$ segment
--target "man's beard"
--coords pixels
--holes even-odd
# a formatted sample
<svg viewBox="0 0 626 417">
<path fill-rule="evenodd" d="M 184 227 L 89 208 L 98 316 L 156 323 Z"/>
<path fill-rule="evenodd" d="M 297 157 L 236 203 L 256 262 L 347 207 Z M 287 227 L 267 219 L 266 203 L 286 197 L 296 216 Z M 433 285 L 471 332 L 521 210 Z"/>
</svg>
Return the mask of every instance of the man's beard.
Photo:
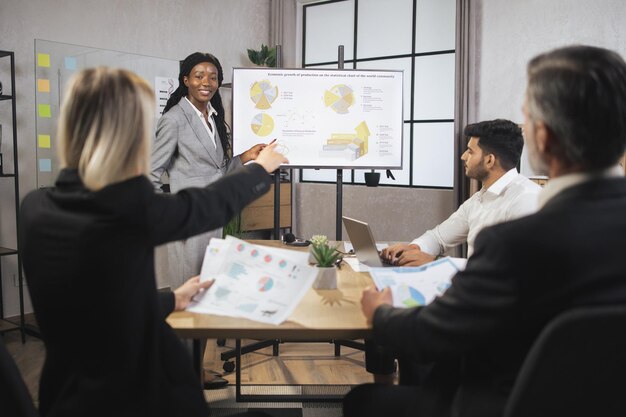
<svg viewBox="0 0 626 417">
<path fill-rule="evenodd" d="M 478 180 L 476 181 L 483 182 L 488 176 L 488 172 L 486 168 L 484 167 L 484 163 L 480 165 L 475 167 L 467 171 L 467 177 L 471 179 Z"/>
</svg>

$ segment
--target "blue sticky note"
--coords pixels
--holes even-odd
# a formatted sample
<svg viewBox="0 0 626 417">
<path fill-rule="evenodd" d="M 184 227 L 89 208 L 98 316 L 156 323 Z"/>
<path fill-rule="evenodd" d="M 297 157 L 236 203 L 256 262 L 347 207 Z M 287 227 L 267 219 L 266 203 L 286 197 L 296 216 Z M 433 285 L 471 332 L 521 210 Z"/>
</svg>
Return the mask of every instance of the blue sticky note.
<svg viewBox="0 0 626 417">
<path fill-rule="evenodd" d="M 52 170 L 52 168 L 51 159 L 39 159 L 39 171 L 42 172 L 51 172 Z"/>
<path fill-rule="evenodd" d="M 65 60 L 65 68 L 69 70 L 76 70 L 77 62 L 76 63 L 76 58 L 72 57 L 65 57 L 64 62 Z"/>
</svg>

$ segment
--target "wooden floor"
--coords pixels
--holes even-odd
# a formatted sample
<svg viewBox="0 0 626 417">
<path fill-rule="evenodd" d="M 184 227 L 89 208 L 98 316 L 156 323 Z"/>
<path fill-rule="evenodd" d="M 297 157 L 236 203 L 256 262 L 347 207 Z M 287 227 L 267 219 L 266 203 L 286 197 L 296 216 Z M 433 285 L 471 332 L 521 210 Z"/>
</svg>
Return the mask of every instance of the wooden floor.
<svg viewBox="0 0 626 417">
<path fill-rule="evenodd" d="M 242 382 L 246 384 L 316 384 L 349 385 L 371 382 L 372 376 L 364 370 L 364 352 L 345 347 L 341 347 L 341 356 L 334 357 L 334 346 L 326 341 L 315 343 L 284 343 L 280 344 L 278 357 L 272 356 L 272 347 L 243 355 Z M 37 403 L 38 382 L 45 355 L 45 348 L 42 341 L 28 335 L 26 343 L 22 345 L 19 331 L 12 331 L 3 336 L 8 351 L 12 354 L 35 401 Z M 220 348 L 213 339 L 208 341 L 204 363 L 205 368 L 223 373 L 223 363 L 220 359 L 220 354 L 234 347 L 234 340 L 227 340 L 226 346 Z M 235 377 L 234 372 L 223 376 L 234 385 Z M 243 340 L 244 344 L 251 342 Z"/>
<path fill-rule="evenodd" d="M 364 352 L 342 346 L 340 357 L 334 357 L 334 345 L 325 341 L 315 343 L 283 343 L 279 345 L 279 357 L 272 356 L 272 348 L 268 347 L 242 356 L 242 383 L 259 384 L 309 384 L 354 385 L 372 381 L 372 376 L 365 371 L 364 360 Z M 205 368 L 219 372 L 223 372 L 223 362 L 219 358 L 221 352 L 234 348 L 234 340 L 228 340 L 226 347 L 218 347 L 214 341 L 208 341 L 204 364 Z M 235 380 L 235 374 L 224 375 L 232 384 Z M 244 344 L 253 341 L 243 341 Z"/>
</svg>

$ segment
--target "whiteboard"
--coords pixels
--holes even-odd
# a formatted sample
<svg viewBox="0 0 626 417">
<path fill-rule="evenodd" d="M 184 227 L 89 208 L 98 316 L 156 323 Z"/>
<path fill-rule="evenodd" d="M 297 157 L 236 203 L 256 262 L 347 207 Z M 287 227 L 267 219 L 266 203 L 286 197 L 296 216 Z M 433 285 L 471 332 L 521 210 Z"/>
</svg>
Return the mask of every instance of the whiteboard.
<svg viewBox="0 0 626 417">
<path fill-rule="evenodd" d="M 85 68 L 101 66 L 124 68 L 134 72 L 154 87 L 156 95 L 156 118 L 160 116 L 170 93 L 178 86 L 179 61 L 174 60 L 90 47 L 35 39 L 35 103 L 36 123 L 37 183 L 38 187 L 47 187 L 53 185 L 59 171 L 57 155 L 57 130 L 62 98 L 67 82 L 78 71 Z"/>
<path fill-rule="evenodd" d="M 402 169 L 403 125 L 403 71 L 308 69 L 237 68 L 233 69 L 233 149 L 236 156 L 258 143 L 269 143 L 276 138 L 277 150 L 287 156 L 290 168 L 359 168 Z"/>
</svg>

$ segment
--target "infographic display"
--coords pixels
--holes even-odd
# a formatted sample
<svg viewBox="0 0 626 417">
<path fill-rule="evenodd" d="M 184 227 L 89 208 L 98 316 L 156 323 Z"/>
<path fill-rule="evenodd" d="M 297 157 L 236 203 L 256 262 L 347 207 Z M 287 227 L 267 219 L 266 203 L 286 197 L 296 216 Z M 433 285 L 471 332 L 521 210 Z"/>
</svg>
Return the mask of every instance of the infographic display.
<svg viewBox="0 0 626 417">
<path fill-rule="evenodd" d="M 278 145 L 276 149 L 290 159 L 287 167 L 308 168 L 364 168 L 397 169 L 402 168 L 403 100 L 403 71 L 307 69 L 234 68 L 233 73 L 233 149 L 236 156 L 258 143 L 269 143 L 275 139 Z"/>
</svg>

